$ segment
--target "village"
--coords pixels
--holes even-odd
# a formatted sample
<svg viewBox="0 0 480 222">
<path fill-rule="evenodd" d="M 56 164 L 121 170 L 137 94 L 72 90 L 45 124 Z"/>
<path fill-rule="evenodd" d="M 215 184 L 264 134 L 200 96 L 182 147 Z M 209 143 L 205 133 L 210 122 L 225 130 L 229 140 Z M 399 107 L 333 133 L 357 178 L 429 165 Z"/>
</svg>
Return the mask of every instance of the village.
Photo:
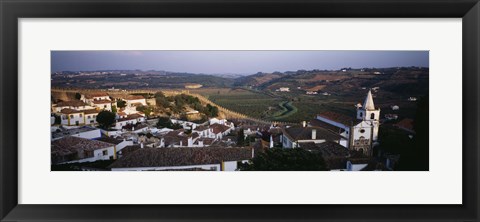
<svg viewBox="0 0 480 222">
<path fill-rule="evenodd" d="M 369 170 L 392 170 L 398 157 L 378 159 L 374 154 L 374 147 L 378 145 L 378 137 L 380 121 L 380 109 L 375 107 L 370 89 L 363 102 L 356 104 L 357 116 L 352 117 L 332 112 L 324 112 L 295 125 L 285 125 L 274 122 L 269 123 L 252 121 L 251 119 L 210 117 L 203 122 L 160 116 L 152 117 L 141 111 L 140 107 L 145 107 L 156 101 L 140 95 L 126 94 L 122 96 L 113 96 L 107 91 L 100 91 L 81 94 L 77 93 L 74 99 L 66 101 L 59 100 L 51 105 L 51 157 L 52 169 L 85 170 L 138 171 L 166 171 L 179 170 L 202 171 L 233 171 L 252 168 L 252 161 L 255 157 L 267 154 L 271 151 L 296 149 L 321 155 L 319 162 L 324 162 L 324 170 L 348 171 Z M 183 111 L 186 116 L 200 114 L 195 110 Z"/>
</svg>

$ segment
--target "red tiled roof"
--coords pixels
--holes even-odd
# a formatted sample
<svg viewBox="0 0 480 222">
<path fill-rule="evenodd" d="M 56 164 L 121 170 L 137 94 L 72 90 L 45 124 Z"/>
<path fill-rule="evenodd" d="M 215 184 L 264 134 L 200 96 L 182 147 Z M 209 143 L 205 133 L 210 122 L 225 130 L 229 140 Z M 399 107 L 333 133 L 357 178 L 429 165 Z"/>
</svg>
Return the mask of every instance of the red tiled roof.
<svg viewBox="0 0 480 222">
<path fill-rule="evenodd" d="M 229 127 L 221 124 L 215 123 L 217 124 L 213 124 L 208 128 L 211 128 L 213 133 L 215 134 L 222 133 L 228 130 L 229 129 L 231 128 Z"/>
<path fill-rule="evenodd" d="M 87 139 L 78 137 L 71 136 L 67 136 L 60 139 L 51 142 L 51 151 L 52 155 L 61 155 L 59 156 L 71 154 L 83 151 L 90 151 L 114 146 L 112 144 L 100 141 L 92 140 Z"/>
<path fill-rule="evenodd" d="M 118 119 L 118 122 L 126 121 L 135 119 L 143 117 L 144 116 L 142 116 L 138 114 L 130 114 L 132 115 L 127 115 L 127 117 Z"/>
<path fill-rule="evenodd" d="M 95 140 L 100 141 L 108 143 L 117 145 L 123 142 L 123 140 L 122 139 L 118 139 L 109 137 L 102 137 Z"/>
<path fill-rule="evenodd" d="M 83 110 L 84 114 L 95 114 L 99 113 L 99 110 L 94 109 L 90 109 L 88 110 Z"/>
<path fill-rule="evenodd" d="M 108 96 L 108 94 L 103 92 L 100 92 L 96 93 L 89 93 L 85 95 L 85 98 L 91 99 L 95 97 L 103 97 Z"/>
<path fill-rule="evenodd" d="M 202 125 L 198 126 L 194 129 L 192 130 L 195 131 L 202 131 L 210 129 L 207 127 L 209 126 L 205 126 Z"/>
<path fill-rule="evenodd" d="M 67 109 L 62 109 L 60 112 L 64 114 L 68 114 L 79 113 L 83 113 L 83 111 L 73 109 L 65 108 Z"/>
<path fill-rule="evenodd" d="M 315 128 L 316 132 L 316 139 L 314 140 L 325 140 L 329 141 L 340 140 L 342 137 L 327 130 L 319 127 L 308 127 L 294 126 L 296 127 L 291 127 L 284 129 L 284 135 L 290 138 L 295 141 L 300 140 L 312 140 L 312 132 Z"/>
<path fill-rule="evenodd" d="M 134 100 L 145 99 L 143 96 L 139 95 L 127 95 L 125 98 L 125 100 Z"/>
<path fill-rule="evenodd" d="M 109 100 L 108 100 L 96 100 L 92 102 L 95 104 L 109 104 L 113 102 Z"/>
<path fill-rule="evenodd" d="M 347 126 L 352 126 L 357 124 L 362 121 L 361 120 L 338 113 L 328 111 L 324 112 L 317 115 L 333 121 L 343 124 Z"/>
<path fill-rule="evenodd" d="M 314 119 L 309 122 L 309 125 L 316 127 L 319 127 L 324 128 L 331 131 L 335 133 L 343 133 L 345 131 L 344 129 L 327 123 L 317 119 Z"/>
<path fill-rule="evenodd" d="M 409 118 L 405 118 L 398 122 L 399 123 L 394 124 L 394 126 L 396 126 L 407 131 L 411 132 L 415 132 L 414 129 L 414 128 L 413 124 L 414 120 Z"/>
<path fill-rule="evenodd" d="M 86 106 L 87 104 L 82 101 L 78 100 L 74 100 L 70 101 L 63 101 L 59 102 L 54 106 L 59 107 L 65 107 L 70 106 L 75 107 Z"/>
<path fill-rule="evenodd" d="M 119 159 L 109 166 L 109 168 L 149 167 L 178 166 L 200 165 L 209 164 L 218 164 L 224 161 L 234 161 L 251 159 L 252 152 L 250 148 L 230 148 L 208 147 L 206 148 L 145 148 L 137 150 L 130 154 L 124 157 Z"/>
</svg>

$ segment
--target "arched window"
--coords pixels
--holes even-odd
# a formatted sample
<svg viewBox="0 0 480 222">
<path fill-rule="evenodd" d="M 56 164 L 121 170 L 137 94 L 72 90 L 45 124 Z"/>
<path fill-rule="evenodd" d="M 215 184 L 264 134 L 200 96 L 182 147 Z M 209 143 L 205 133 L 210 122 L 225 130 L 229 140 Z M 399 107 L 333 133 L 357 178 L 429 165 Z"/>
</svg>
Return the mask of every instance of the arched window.
<svg viewBox="0 0 480 222">
<path fill-rule="evenodd" d="M 370 119 L 375 119 L 375 115 L 376 114 L 372 113 Z"/>
</svg>

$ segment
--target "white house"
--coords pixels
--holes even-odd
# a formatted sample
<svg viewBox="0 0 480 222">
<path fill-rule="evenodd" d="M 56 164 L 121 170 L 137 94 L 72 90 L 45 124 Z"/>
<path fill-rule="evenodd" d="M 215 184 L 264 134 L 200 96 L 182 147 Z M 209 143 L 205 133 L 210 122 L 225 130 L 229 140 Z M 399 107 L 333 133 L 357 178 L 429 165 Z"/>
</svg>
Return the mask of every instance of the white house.
<svg viewBox="0 0 480 222">
<path fill-rule="evenodd" d="M 129 146 L 133 145 L 133 141 L 129 140 L 116 138 L 110 137 L 100 137 L 95 140 L 100 141 L 108 143 L 113 144 L 116 151 L 116 152 L 120 151 L 127 146 Z"/>
<path fill-rule="evenodd" d="M 51 160 L 52 164 L 72 163 L 81 162 L 91 162 L 99 160 L 103 160 L 116 159 L 116 152 L 113 144 L 108 143 L 100 141 L 92 140 L 87 139 L 73 136 L 67 136 L 51 142 Z"/>
<path fill-rule="evenodd" d="M 98 109 L 102 110 L 106 110 L 111 112 L 112 110 L 112 101 L 108 100 L 95 100 L 91 102 L 92 106 Z"/>
<path fill-rule="evenodd" d="M 97 124 L 96 118 L 98 114 L 100 111 L 95 109 L 92 109 L 88 110 L 84 110 L 84 115 L 85 119 L 84 120 L 85 124 L 93 125 Z"/>
<path fill-rule="evenodd" d="M 183 120 L 171 119 L 172 124 L 177 124 L 181 125 L 184 129 L 195 129 L 199 124 L 193 122 L 185 121 Z"/>
<path fill-rule="evenodd" d="M 209 134 L 208 136 L 209 138 L 222 139 L 224 135 L 225 136 L 229 134 L 234 128 L 233 126 L 228 126 L 215 123 L 217 124 L 210 125 L 209 128 Z"/>
<path fill-rule="evenodd" d="M 105 100 L 111 100 L 108 94 L 104 92 L 99 92 L 97 93 L 92 93 L 86 94 L 81 96 L 81 100 L 85 102 L 86 103 L 90 104 L 94 101 Z"/>
<path fill-rule="evenodd" d="M 296 126 L 294 127 L 290 127 L 283 129 L 282 140 L 281 138 L 283 148 L 295 148 L 299 147 L 299 143 L 305 143 L 312 142 L 316 144 L 321 143 L 328 141 L 337 142 L 335 143 L 340 143 L 342 136 L 338 135 L 320 127 L 302 126 Z"/>
<path fill-rule="evenodd" d="M 60 111 L 61 125 L 74 126 L 84 125 L 85 123 L 84 111 L 78 110 L 66 108 L 67 109 L 63 109 Z"/>
<path fill-rule="evenodd" d="M 115 125 L 113 128 L 119 130 L 123 128 L 124 126 L 138 124 L 136 123 L 141 123 L 145 122 L 145 117 L 138 114 L 130 114 L 132 115 L 127 115 L 127 117 L 125 118 L 121 118 L 116 120 Z"/>
<path fill-rule="evenodd" d="M 137 95 L 128 95 L 128 96 L 124 98 L 125 103 L 126 101 L 126 106 L 129 107 L 135 107 L 141 105 L 145 106 L 147 105 L 146 100 L 143 96 Z"/>
</svg>

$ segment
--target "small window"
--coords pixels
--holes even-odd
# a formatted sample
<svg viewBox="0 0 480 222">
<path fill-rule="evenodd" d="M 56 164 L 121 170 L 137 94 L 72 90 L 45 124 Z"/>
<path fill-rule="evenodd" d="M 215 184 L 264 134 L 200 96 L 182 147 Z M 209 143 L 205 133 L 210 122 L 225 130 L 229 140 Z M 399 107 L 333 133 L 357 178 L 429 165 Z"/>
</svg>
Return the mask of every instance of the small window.
<svg viewBox="0 0 480 222">
<path fill-rule="evenodd" d="M 372 113 L 370 119 L 375 119 L 375 115 L 376 114 Z"/>
<path fill-rule="evenodd" d="M 108 154 L 108 150 L 104 150 L 103 153 L 104 156 L 107 156 Z"/>
<path fill-rule="evenodd" d="M 360 112 L 359 115 L 361 117 L 363 117 L 363 112 Z"/>
<path fill-rule="evenodd" d="M 70 118 L 74 118 L 74 115 L 70 115 Z"/>
<path fill-rule="evenodd" d="M 360 129 L 359 132 L 361 133 L 365 133 L 365 130 L 364 129 Z"/>
<path fill-rule="evenodd" d="M 80 114 L 78 115 L 81 117 L 84 115 Z"/>
<path fill-rule="evenodd" d="M 104 108 L 107 108 L 107 105 L 104 105 Z"/>
<path fill-rule="evenodd" d="M 92 116 L 87 116 L 87 119 L 90 119 L 91 117 Z"/>
</svg>

